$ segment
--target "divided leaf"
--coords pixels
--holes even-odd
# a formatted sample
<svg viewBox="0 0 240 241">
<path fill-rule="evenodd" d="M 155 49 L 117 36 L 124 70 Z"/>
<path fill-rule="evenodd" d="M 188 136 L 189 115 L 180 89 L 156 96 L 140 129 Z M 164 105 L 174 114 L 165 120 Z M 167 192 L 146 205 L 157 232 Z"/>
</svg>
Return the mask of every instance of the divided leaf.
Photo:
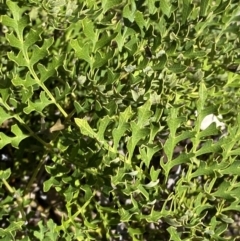
<svg viewBox="0 0 240 241">
<path fill-rule="evenodd" d="M 11 132 L 15 135 L 14 137 L 10 137 L 1 132 L 0 133 L 0 149 L 1 149 L 8 144 L 11 144 L 13 147 L 18 148 L 20 142 L 24 139 L 28 137 L 28 135 L 23 134 L 23 133 L 19 127 L 15 124 L 11 127 Z"/>
<path fill-rule="evenodd" d="M 130 123 L 132 134 L 129 140 L 128 141 L 127 145 L 127 149 L 129 153 L 128 157 L 129 161 L 130 161 L 132 157 L 136 146 L 141 139 L 145 139 L 149 133 L 149 130 L 147 129 L 143 129 L 138 126 L 135 122 L 132 122 Z"/>
<path fill-rule="evenodd" d="M 132 116 L 133 115 L 130 105 L 129 107 L 125 109 L 125 111 L 120 113 L 119 116 L 119 120 L 118 127 L 114 129 L 113 130 L 112 132 L 114 144 L 113 149 L 116 150 L 117 150 L 119 143 L 120 139 L 124 136 L 124 134 L 129 127 L 129 125 L 128 121 Z"/>
<path fill-rule="evenodd" d="M 45 92 L 43 90 L 40 94 L 40 99 L 34 102 L 33 102 L 30 100 L 28 100 L 28 106 L 24 108 L 24 112 L 27 114 L 31 113 L 32 111 L 36 111 L 40 113 L 42 113 L 43 109 L 49 105 L 54 103 L 53 102 L 53 101 L 48 99 L 46 96 Z"/>
<path fill-rule="evenodd" d="M 82 119 L 76 118 L 75 119 L 74 118 L 75 122 L 80 129 L 82 134 L 90 137 L 93 138 L 97 139 L 97 135 L 94 131 L 89 125 L 86 119 Z"/>
</svg>

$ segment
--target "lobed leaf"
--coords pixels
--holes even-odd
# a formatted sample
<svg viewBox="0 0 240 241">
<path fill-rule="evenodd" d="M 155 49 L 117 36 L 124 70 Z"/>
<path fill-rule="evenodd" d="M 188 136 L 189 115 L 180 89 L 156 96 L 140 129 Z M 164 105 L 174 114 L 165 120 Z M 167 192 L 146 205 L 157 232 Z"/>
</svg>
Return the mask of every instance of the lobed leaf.
<svg viewBox="0 0 240 241">
<path fill-rule="evenodd" d="M 113 129 L 112 133 L 114 145 L 113 148 L 115 150 L 117 150 L 119 143 L 120 139 L 124 136 L 124 134 L 129 127 L 128 120 L 132 117 L 132 113 L 133 115 L 130 105 L 129 107 L 125 109 L 125 111 L 120 113 L 119 116 L 119 120 L 118 127 L 114 129 Z"/>
<path fill-rule="evenodd" d="M 132 135 L 128 141 L 127 146 L 128 153 L 129 153 L 128 158 L 130 161 L 132 157 L 136 146 L 141 139 L 145 139 L 149 132 L 147 129 L 141 129 L 136 123 L 132 122 L 130 124 L 132 132 Z"/>
<path fill-rule="evenodd" d="M 92 64 L 92 57 L 91 59 L 89 49 L 90 45 L 89 44 L 85 44 L 85 46 L 80 47 L 80 46 L 77 40 L 75 39 L 73 40 L 71 40 L 70 44 L 73 49 L 75 50 L 76 54 L 79 59 L 83 59 L 84 60 L 90 64 L 91 67 Z"/>
<path fill-rule="evenodd" d="M 28 135 L 23 134 L 23 133 L 19 127 L 15 124 L 11 127 L 11 132 L 15 135 L 14 137 L 10 137 L 1 132 L 0 133 L 0 147 L 1 149 L 8 144 L 11 144 L 13 147 L 18 148 L 20 142 L 24 139 L 28 137 Z"/>
<path fill-rule="evenodd" d="M 92 138 L 96 138 L 97 136 L 97 135 L 94 131 L 89 125 L 86 119 L 82 119 L 77 118 L 73 119 L 76 121 L 75 122 L 80 129 L 82 134 L 88 136 Z"/>
<path fill-rule="evenodd" d="M 36 45 L 35 44 L 32 48 L 32 55 L 29 61 L 29 66 L 33 67 L 35 64 L 39 62 L 39 60 L 43 59 L 44 58 L 48 55 L 48 51 L 49 47 L 53 44 L 54 40 L 53 38 L 50 38 L 46 40 L 45 39 L 43 44 L 42 47 L 40 47 Z"/>
<path fill-rule="evenodd" d="M 43 109 L 47 107 L 48 105 L 53 104 L 53 101 L 48 99 L 46 96 L 45 92 L 43 90 L 40 94 L 40 99 L 34 102 L 33 102 L 30 100 L 28 100 L 28 106 L 23 109 L 24 113 L 28 114 L 32 112 L 32 111 L 36 111 L 40 113 L 42 113 Z"/>
</svg>

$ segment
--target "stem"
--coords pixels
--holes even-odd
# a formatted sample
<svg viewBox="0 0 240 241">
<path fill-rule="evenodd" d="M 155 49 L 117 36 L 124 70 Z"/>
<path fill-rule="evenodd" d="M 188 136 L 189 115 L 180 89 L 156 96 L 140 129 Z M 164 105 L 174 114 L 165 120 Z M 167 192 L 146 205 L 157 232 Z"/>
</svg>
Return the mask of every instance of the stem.
<svg viewBox="0 0 240 241">
<path fill-rule="evenodd" d="M 56 100 L 49 90 L 48 90 L 44 84 L 40 84 L 40 85 L 45 92 L 46 92 L 49 97 L 54 103 L 58 108 L 65 118 L 67 118 L 68 115 L 64 110 L 56 101 Z"/>
<path fill-rule="evenodd" d="M 48 96 L 53 102 L 57 107 L 61 113 L 62 113 L 65 118 L 67 118 L 68 115 L 61 106 L 57 103 L 55 98 L 54 97 L 44 84 L 45 83 L 41 83 L 40 79 L 39 79 L 34 70 L 31 66 L 28 66 L 28 67 L 30 71 L 30 72 L 36 81 L 42 89 L 46 92 Z"/>
<path fill-rule="evenodd" d="M 27 126 L 22 119 L 18 116 L 14 116 L 15 118 L 16 119 L 20 122 L 23 127 L 29 132 L 32 137 L 33 137 L 46 147 L 49 148 L 51 148 L 52 150 L 53 146 L 51 144 L 46 142 L 33 132 L 30 127 Z"/>
<path fill-rule="evenodd" d="M 24 191 L 24 196 L 25 196 L 32 185 L 37 175 L 41 169 L 41 168 L 43 165 L 47 160 L 49 156 L 46 154 L 44 154 L 44 155 L 40 161 L 39 161 L 38 165 L 34 170 L 33 174 L 30 179 L 27 185 L 27 186 Z"/>
<path fill-rule="evenodd" d="M 23 200 L 15 191 L 3 177 L 2 181 L 5 186 L 10 194 L 15 196 L 16 197 L 16 201 L 20 209 L 21 214 L 24 221 L 27 221 L 25 213 L 23 207 L 22 202 L 23 204 Z"/>
<path fill-rule="evenodd" d="M 43 140 L 30 129 L 27 125 L 23 124 L 24 128 L 28 130 L 31 136 L 32 136 L 42 144 L 48 148 L 53 148 L 51 144 L 46 142 Z"/>
<path fill-rule="evenodd" d="M 51 148 L 52 150 L 53 146 L 51 144 L 46 142 L 33 132 L 30 127 L 27 126 L 24 122 L 20 116 L 18 116 L 14 115 L 13 117 L 20 122 L 23 127 L 29 132 L 32 137 L 33 137 L 46 147 L 49 148 Z M 6 105 L 3 106 L 10 112 L 12 112 L 12 110 L 10 106 Z"/>
<path fill-rule="evenodd" d="M 57 103 L 55 98 L 54 97 L 44 84 L 45 83 L 41 83 L 40 79 L 38 77 L 33 68 L 30 64 L 30 62 L 27 51 L 26 50 L 24 47 L 24 44 L 22 44 L 22 50 L 24 57 L 27 61 L 28 62 L 28 66 L 27 66 L 30 72 L 34 78 L 35 80 L 42 89 L 46 92 L 48 96 L 53 102 L 57 107 L 62 114 L 66 119 L 68 115 L 58 103 Z"/>
</svg>

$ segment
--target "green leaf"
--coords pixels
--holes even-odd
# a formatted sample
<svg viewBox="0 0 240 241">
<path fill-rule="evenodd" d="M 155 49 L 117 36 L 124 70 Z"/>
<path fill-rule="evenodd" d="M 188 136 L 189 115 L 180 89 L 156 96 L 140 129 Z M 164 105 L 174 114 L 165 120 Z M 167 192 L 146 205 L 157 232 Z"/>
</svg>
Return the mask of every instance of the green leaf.
<svg viewBox="0 0 240 241">
<path fill-rule="evenodd" d="M 148 100 L 145 104 L 138 108 L 138 117 L 137 126 L 138 124 L 139 128 L 141 128 L 149 124 L 149 120 L 152 114 L 153 114 L 151 110 L 150 111 L 151 106 L 151 102 Z"/>
<path fill-rule="evenodd" d="M 128 230 L 129 234 L 133 237 L 135 235 L 141 235 L 143 231 L 144 230 L 142 230 L 139 228 L 130 228 L 129 226 Z"/>
<path fill-rule="evenodd" d="M 228 228 L 228 224 L 227 223 L 223 223 L 219 225 L 218 225 L 215 231 L 216 238 L 220 237 L 221 234 L 225 232 Z"/>
<path fill-rule="evenodd" d="M 191 174 L 191 178 L 192 178 L 203 175 L 210 175 L 214 173 L 214 171 L 219 171 L 226 168 L 228 165 L 227 163 L 223 163 L 223 162 L 219 164 L 215 161 L 211 164 L 209 164 L 205 161 L 201 161 L 199 166 L 197 170 Z"/>
<path fill-rule="evenodd" d="M 235 161 L 225 169 L 219 170 L 220 173 L 224 175 L 240 175 L 240 165 L 239 161 L 235 160 L 237 161 Z"/>
<path fill-rule="evenodd" d="M 185 122 L 185 118 L 183 117 L 177 117 L 178 113 L 177 114 L 177 109 L 171 109 L 170 112 L 169 116 L 167 120 L 167 123 L 170 130 L 170 134 L 173 138 L 175 136 L 178 126 L 180 126 L 180 125 L 184 120 Z"/>
<path fill-rule="evenodd" d="M 0 236 L 2 236 L 16 231 L 21 230 L 22 230 L 22 226 L 24 225 L 24 221 L 20 221 L 16 222 L 17 221 L 12 221 L 8 227 L 6 229 L 0 228 Z"/>
<path fill-rule="evenodd" d="M 122 4 L 122 1 L 120 0 L 102 0 L 101 3 L 102 5 L 103 13 L 107 13 L 105 12 L 112 8 L 116 7 L 117 5 Z"/>
<path fill-rule="evenodd" d="M 119 166 L 116 170 L 116 175 L 111 177 L 111 181 L 114 186 L 116 186 L 121 183 L 123 182 L 123 177 L 125 176 L 125 172 L 124 168 L 119 168 Z"/>
<path fill-rule="evenodd" d="M 154 187 L 158 187 L 157 186 L 159 183 L 159 179 L 155 181 L 150 181 L 148 184 L 144 185 L 147 189 L 150 189 Z"/>
<path fill-rule="evenodd" d="M 195 136 L 196 134 L 196 132 L 183 132 L 183 133 L 179 135 L 175 138 L 175 142 L 176 144 L 180 142 L 181 141 L 186 140 Z"/>
<path fill-rule="evenodd" d="M 52 60 L 47 66 L 47 68 L 38 62 L 37 67 L 40 73 L 40 79 L 41 83 L 44 83 L 47 79 L 51 77 L 55 74 L 58 67 L 62 65 L 64 57 L 65 56 L 62 55 L 58 56 L 54 56 L 53 55 Z"/>
<path fill-rule="evenodd" d="M 166 155 L 168 161 L 172 160 L 173 153 L 175 145 L 175 139 L 173 138 L 168 138 L 164 145 L 164 152 Z"/>
<path fill-rule="evenodd" d="M 206 16 L 207 15 L 207 11 L 209 6 L 210 0 L 201 0 L 200 9 L 200 16 Z"/>
<path fill-rule="evenodd" d="M 8 169 L 3 171 L 4 170 L 0 170 L 0 179 L 5 179 L 6 180 L 10 177 L 11 173 L 11 169 L 9 167 Z"/>
<path fill-rule="evenodd" d="M 96 41 L 97 43 L 98 37 L 98 33 L 97 35 L 96 30 L 93 23 L 90 19 L 85 18 L 85 20 L 84 18 L 82 22 L 83 28 L 83 32 L 86 37 L 95 45 Z"/>
<path fill-rule="evenodd" d="M 158 180 L 159 176 L 159 174 L 161 171 L 162 170 L 158 169 L 155 170 L 153 166 L 152 166 L 150 170 L 150 174 L 151 180 L 152 181 L 154 182 Z"/>
<path fill-rule="evenodd" d="M 23 45 L 26 50 L 34 44 L 39 40 L 41 39 L 41 37 L 42 29 L 35 29 L 31 28 L 27 35 L 25 37 L 25 41 L 24 39 Z"/>
<path fill-rule="evenodd" d="M 168 217 L 165 217 L 162 219 L 166 222 L 171 226 L 176 227 L 180 227 L 181 225 L 181 223 L 180 222 L 176 220 L 177 219 L 170 216 L 166 216 Z"/>
<path fill-rule="evenodd" d="M 49 105 L 53 103 L 53 101 L 48 99 L 46 96 L 45 92 L 43 91 L 41 91 L 40 95 L 40 99 L 35 102 L 33 102 L 30 100 L 28 100 L 28 106 L 24 108 L 24 112 L 27 114 L 31 113 L 32 111 L 36 111 L 40 113 L 42 113 L 43 109 Z"/>
<path fill-rule="evenodd" d="M 149 167 L 152 159 L 153 155 L 158 152 L 161 148 L 160 146 L 152 145 L 151 146 L 149 145 L 150 146 L 140 148 L 139 150 L 141 155 L 141 158 L 147 167 Z"/>
<path fill-rule="evenodd" d="M 181 241 L 182 240 L 179 235 L 176 228 L 171 226 L 168 228 L 167 229 L 167 230 L 170 235 L 170 240 L 177 241 Z"/>
<path fill-rule="evenodd" d="M 113 130 L 112 132 L 114 144 L 113 148 L 115 149 L 113 150 L 117 150 L 119 143 L 120 139 L 124 136 L 124 134 L 128 128 L 129 126 L 128 121 L 131 117 L 133 114 L 131 108 L 131 106 L 129 106 L 129 107 L 125 109 L 125 111 L 120 113 L 119 116 L 119 120 L 118 127 Z"/>
<path fill-rule="evenodd" d="M 6 2 L 10 10 L 13 15 L 13 19 L 12 19 L 7 16 L 2 16 L 2 19 L 1 19 L 4 25 L 12 27 L 15 30 L 20 41 L 23 41 L 23 32 L 24 28 L 28 25 L 28 17 L 26 16 L 22 16 L 23 12 L 26 11 L 26 7 L 19 8 L 16 2 L 10 1 L 8 1 Z"/>
<path fill-rule="evenodd" d="M 232 200 L 233 198 L 233 196 L 231 194 L 231 188 L 232 190 L 231 183 L 228 181 L 223 181 L 218 187 L 217 191 L 216 191 L 210 194 L 214 195 L 213 196 L 222 198 L 226 200 Z M 239 193 L 239 188 L 238 191 Z"/>
<path fill-rule="evenodd" d="M 26 75 L 25 79 L 22 79 L 19 75 L 15 75 L 12 80 L 13 85 L 16 86 L 24 86 L 26 88 L 30 87 L 36 84 L 37 84 L 37 83 L 34 78 L 32 78 L 30 73 L 28 72 Z"/>
<path fill-rule="evenodd" d="M 199 136 L 199 138 L 205 137 L 208 136 L 215 135 L 219 134 L 219 130 L 216 128 L 216 124 L 214 123 L 213 123 L 207 127 L 208 128 L 200 132 L 198 136 Z"/>
<path fill-rule="evenodd" d="M 40 241 L 43 240 L 44 240 L 45 233 L 44 235 L 45 231 L 46 232 L 47 229 L 48 228 L 42 225 L 42 221 L 41 220 L 38 224 L 38 228 L 41 229 L 39 231 L 35 230 L 37 231 L 34 231 L 34 236 L 40 240 Z"/>
<path fill-rule="evenodd" d="M 95 51 L 99 50 L 97 49 L 102 49 L 102 48 L 110 43 L 112 39 L 114 39 L 116 37 L 117 33 L 114 33 L 109 36 L 109 34 L 105 32 L 103 34 L 102 32 L 101 38 L 96 42 L 94 50 Z"/>
<path fill-rule="evenodd" d="M 84 185 L 81 187 L 81 191 L 82 189 L 85 193 L 85 197 L 84 195 L 85 202 L 89 202 L 93 196 L 93 193 L 91 187 L 88 185 Z"/>
<path fill-rule="evenodd" d="M 52 45 L 54 41 L 53 37 L 50 38 L 45 40 L 44 39 L 44 44 L 40 47 L 36 45 L 33 46 L 32 48 L 33 48 L 32 52 L 33 52 L 31 57 L 30 60 L 30 66 L 32 66 L 37 63 L 40 62 L 38 61 L 44 58 L 48 55 L 48 48 Z"/>
<path fill-rule="evenodd" d="M 141 30 L 145 27 L 146 27 L 147 23 L 145 19 L 144 18 L 143 13 L 137 10 L 135 13 L 135 20 L 137 24 Z"/>
<path fill-rule="evenodd" d="M 103 117 L 105 118 L 99 120 L 99 124 L 98 131 L 96 136 L 97 136 L 98 141 L 103 142 L 105 141 L 104 134 L 106 130 L 106 129 L 109 124 L 111 120 L 112 119 L 108 116 Z"/>
<path fill-rule="evenodd" d="M 175 166 L 176 166 L 186 163 L 184 164 L 191 163 L 190 159 L 194 157 L 194 154 L 192 153 L 181 153 L 178 157 L 172 160 L 167 162 L 164 167 L 165 173 L 165 174 L 167 177 L 171 169 Z"/>
<path fill-rule="evenodd" d="M 13 115 L 8 115 L 10 114 L 6 113 L 4 109 L 0 106 L 0 126 L 7 120 L 13 117 Z"/>
<path fill-rule="evenodd" d="M 76 118 L 74 120 L 76 124 L 80 129 L 82 134 L 88 136 L 92 138 L 96 138 L 97 136 L 97 135 L 89 125 L 86 119 L 82 119 Z"/>
<path fill-rule="evenodd" d="M 21 50 L 22 48 L 22 42 L 17 38 L 16 37 L 13 33 L 9 33 L 11 34 L 6 34 L 6 38 L 9 42 L 11 46 L 17 48 Z"/>
<path fill-rule="evenodd" d="M 11 142 L 12 146 L 16 148 L 18 148 L 19 143 L 24 139 L 28 137 L 28 135 L 23 134 L 21 130 L 18 126 L 19 125 L 14 124 L 11 128 L 11 132 L 14 134 L 15 134 L 16 137 L 13 138 Z"/>
<path fill-rule="evenodd" d="M 135 16 L 135 7 L 134 9 L 131 5 L 127 4 L 123 9 L 123 17 L 128 19 L 130 22 L 134 22 Z"/>
<path fill-rule="evenodd" d="M 97 223 L 95 223 L 91 222 L 91 223 L 86 220 L 88 219 L 84 219 L 84 223 L 85 227 L 87 227 L 89 229 L 93 229 L 94 230 L 95 228 L 95 231 L 98 227 Z"/>
<path fill-rule="evenodd" d="M 97 69 L 101 67 L 106 64 L 109 60 L 110 59 L 112 58 L 113 54 L 113 53 L 109 51 L 105 53 L 103 53 L 97 52 L 94 58 L 93 66 L 92 67 L 93 69 Z"/>
<path fill-rule="evenodd" d="M 52 176 L 52 177 L 43 183 L 43 188 L 44 192 L 48 192 L 52 186 L 53 187 L 60 186 L 59 180 L 58 182 L 55 177 Z"/>
<path fill-rule="evenodd" d="M 138 142 L 142 139 L 146 138 L 146 137 L 149 133 L 150 132 L 146 129 L 140 129 L 138 125 L 134 122 L 131 122 L 130 127 L 131 125 L 132 135 L 129 140 L 127 144 L 127 149 L 129 153 L 128 157 L 130 161 L 134 152 L 134 150 Z"/>
<path fill-rule="evenodd" d="M 2 16 L 1 16 L 0 20 L 4 25 L 14 28 L 12 29 L 17 29 L 17 22 L 13 19 L 8 16 L 4 15 Z"/>
<path fill-rule="evenodd" d="M 68 82 L 66 82 L 65 86 L 62 92 L 60 91 L 58 87 L 57 87 L 54 89 L 55 93 L 56 98 L 55 96 L 56 101 L 60 101 L 60 100 L 64 99 L 75 90 L 76 86 L 77 85 L 72 85 L 74 86 L 70 87 Z"/>
<path fill-rule="evenodd" d="M 118 212 L 120 216 L 121 221 L 124 222 L 128 222 L 131 218 L 133 214 L 122 208 L 121 207 L 118 211 Z"/>
<path fill-rule="evenodd" d="M 137 192 L 139 192 L 145 197 L 148 202 L 149 199 L 149 194 L 144 187 L 140 184 L 137 186 Z"/>
<path fill-rule="evenodd" d="M 204 51 L 199 50 L 199 51 L 192 48 L 191 48 L 187 51 L 186 51 L 183 53 L 184 57 L 193 59 L 196 58 L 203 58 L 208 54 L 206 53 L 208 52 Z M 200 71 L 202 70 L 197 70 Z"/>
<path fill-rule="evenodd" d="M 167 0 L 161 0 L 160 3 L 160 9 L 162 10 L 163 14 L 164 14 L 168 17 L 170 17 L 171 13 L 171 5 L 169 1 Z"/>
<path fill-rule="evenodd" d="M 20 142 L 24 139 L 28 137 L 28 135 L 23 134 L 20 128 L 15 124 L 11 127 L 11 131 L 14 135 L 15 133 L 15 137 L 10 137 L 1 132 L 0 133 L 0 149 L 4 147 L 5 145 L 10 144 L 14 147 L 17 148 L 18 148 Z"/>
<path fill-rule="evenodd" d="M 116 30 L 114 30 L 118 33 L 114 40 L 117 42 L 118 46 L 118 51 L 121 52 L 122 52 L 122 49 L 125 43 L 127 38 L 133 38 L 135 33 L 135 31 L 133 29 L 129 28 L 124 28 L 124 30 L 122 33 L 122 24 L 119 22 L 116 27 Z"/>
<path fill-rule="evenodd" d="M 157 10 L 157 9 L 155 5 L 155 0 L 147 0 L 147 2 L 148 10 L 150 14 L 154 14 Z M 163 12 L 165 11 L 163 10 L 162 10 Z M 163 7 L 164 9 L 164 6 Z"/>
<path fill-rule="evenodd" d="M 168 55 L 164 54 L 159 57 L 158 58 L 158 63 L 153 66 L 153 70 L 155 70 L 155 71 L 164 69 L 165 66 L 167 62 L 167 56 Z"/>
<path fill-rule="evenodd" d="M 213 142 L 214 141 L 210 140 L 205 143 L 204 144 L 196 153 L 196 156 L 202 155 L 208 153 L 216 153 L 221 150 L 221 145 L 220 147 L 219 143 L 213 144 Z"/>
<path fill-rule="evenodd" d="M 169 69 L 169 70 L 174 73 L 181 73 L 187 70 L 187 66 L 179 64 L 173 64 L 167 68 Z"/>
<path fill-rule="evenodd" d="M 14 20 L 18 21 L 21 20 L 23 12 L 27 9 L 23 7 L 24 8 L 19 8 L 19 7 L 16 2 L 15 2 L 8 0 L 6 1 L 7 5 L 9 8 L 12 14 L 13 14 Z"/>
<path fill-rule="evenodd" d="M 79 42 L 78 44 L 78 40 L 74 39 L 75 40 L 71 40 L 70 43 L 71 47 L 75 50 L 76 54 L 79 59 L 83 59 L 84 60 L 90 64 L 91 67 L 92 64 L 92 60 L 90 56 L 89 49 L 89 44 L 84 44 L 84 46 L 80 47 Z"/>
<path fill-rule="evenodd" d="M 226 11 L 231 3 L 231 0 L 227 0 L 223 2 L 221 0 L 221 4 L 219 4 L 219 6 L 214 10 L 214 14 L 217 15 L 218 15 L 223 12 Z"/>
<path fill-rule="evenodd" d="M 29 64 L 27 60 L 25 58 L 22 52 L 21 51 L 16 55 L 12 52 L 8 52 L 7 54 L 9 59 L 13 61 L 19 66 L 26 66 L 26 68 Z"/>
<path fill-rule="evenodd" d="M 74 103 L 73 103 L 76 111 L 77 113 L 78 114 L 84 111 L 84 108 L 80 105 L 78 101 L 74 101 Z"/>
<path fill-rule="evenodd" d="M 52 241 L 56 241 L 57 240 L 59 235 L 57 231 L 56 233 L 56 225 L 53 221 L 52 219 L 48 220 L 47 225 L 47 226 L 49 230 L 46 234 L 46 237 L 50 237 L 48 238 Z"/>
<path fill-rule="evenodd" d="M 150 125 L 150 134 L 149 143 L 153 143 L 155 140 L 156 135 L 160 132 L 158 131 L 161 131 L 161 127 L 159 127 L 157 123 L 156 125 L 152 123 Z M 152 121 L 154 122 L 156 122 L 154 121 L 159 122 L 159 121 L 155 119 L 156 117 L 155 115 L 153 119 L 152 117 Z"/>
<path fill-rule="evenodd" d="M 150 216 L 149 214 L 146 218 L 147 222 L 158 222 L 163 216 L 163 212 L 154 210 L 154 208 L 152 208 L 151 211 Z"/>
<path fill-rule="evenodd" d="M 182 24 L 184 24 L 188 18 L 191 12 L 191 7 L 190 5 L 191 1 L 189 0 L 183 0 L 182 13 Z"/>
</svg>

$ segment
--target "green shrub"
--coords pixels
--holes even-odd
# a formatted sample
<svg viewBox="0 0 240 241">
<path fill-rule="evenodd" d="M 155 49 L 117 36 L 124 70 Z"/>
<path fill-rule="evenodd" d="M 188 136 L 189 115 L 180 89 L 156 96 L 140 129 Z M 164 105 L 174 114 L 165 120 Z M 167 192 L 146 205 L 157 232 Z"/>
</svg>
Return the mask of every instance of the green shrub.
<svg viewBox="0 0 240 241">
<path fill-rule="evenodd" d="M 240 120 L 239 113 L 239 42 L 240 8 L 238 2 L 233 0 L 171 1 L 163 0 L 131 1 L 109 0 L 95 1 L 67 0 L 22 1 L 14 2 L 9 0 L 1 3 L 0 120 L 1 125 L 0 140 L 1 155 L 0 188 L 0 236 L 2 240 L 171 240 L 235 240 L 239 234 L 240 189 L 239 180 L 240 169 L 239 154 Z"/>
</svg>

